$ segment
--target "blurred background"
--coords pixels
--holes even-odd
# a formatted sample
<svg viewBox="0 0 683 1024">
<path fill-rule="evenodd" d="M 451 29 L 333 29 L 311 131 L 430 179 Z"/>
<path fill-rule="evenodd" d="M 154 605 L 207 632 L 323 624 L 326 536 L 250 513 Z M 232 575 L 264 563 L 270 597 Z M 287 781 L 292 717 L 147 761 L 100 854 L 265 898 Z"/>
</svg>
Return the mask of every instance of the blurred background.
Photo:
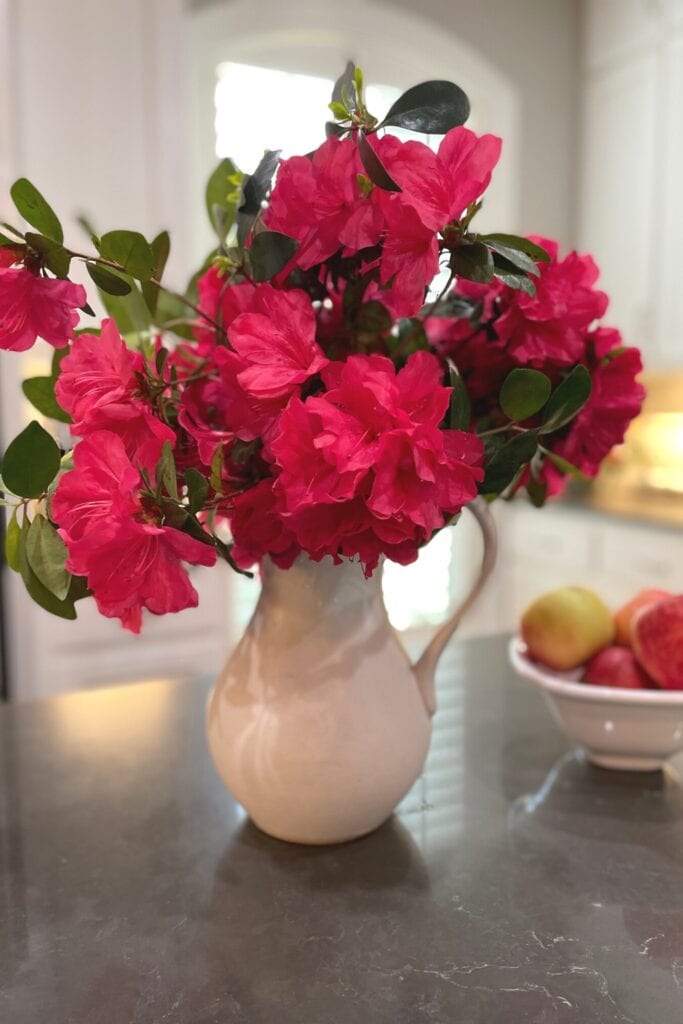
<svg viewBox="0 0 683 1024">
<path fill-rule="evenodd" d="M 521 500 L 495 507 L 501 533 L 501 556 L 495 579 L 461 631 L 464 636 L 514 630 L 519 613 L 535 594 L 563 583 L 587 583 L 616 605 L 647 585 L 683 591 L 683 292 L 680 254 L 683 219 L 683 0 L 435 0 L 347 0 L 342 4 L 323 0 L 68 0 L 0 0 L 0 221 L 14 217 L 8 186 L 23 174 L 40 188 L 65 222 L 85 212 L 99 229 L 171 230 L 173 246 L 168 280 L 181 286 L 211 246 L 203 199 L 203 185 L 217 158 L 229 155 L 248 172 L 266 147 L 304 153 L 319 142 L 332 83 L 350 57 L 366 71 L 373 113 L 381 114 L 403 89 L 428 78 L 450 78 L 472 98 L 472 128 L 502 135 L 505 147 L 480 222 L 498 230 L 546 235 L 594 254 L 602 269 L 601 285 L 612 297 L 606 321 L 643 349 L 649 397 L 645 410 L 596 483 L 539 512 Z M 259 588 L 222 567 L 195 573 L 200 609 L 147 622 L 141 638 L 132 637 L 83 601 L 76 624 L 52 618 L 27 599 L 20 580 L 3 569 L 4 693 L 15 700 L 112 683 L 216 672 L 247 620 Z M 464 517 L 429 545 L 414 568 L 387 567 L 385 589 L 392 622 L 417 642 L 467 588 L 479 558 L 475 526 Z M 20 379 L 45 371 L 49 354 L 37 348 L 21 356 L 0 354 L 0 427 L 4 444 L 35 414 L 21 397 Z M 74 221 L 66 239 L 74 246 L 88 242 Z"/>
</svg>

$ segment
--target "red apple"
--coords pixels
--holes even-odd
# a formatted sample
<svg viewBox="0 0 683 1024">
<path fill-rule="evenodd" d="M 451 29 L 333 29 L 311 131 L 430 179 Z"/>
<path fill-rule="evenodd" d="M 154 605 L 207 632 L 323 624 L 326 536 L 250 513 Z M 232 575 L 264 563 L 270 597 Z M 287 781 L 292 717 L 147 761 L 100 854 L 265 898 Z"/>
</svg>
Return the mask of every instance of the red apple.
<svg viewBox="0 0 683 1024">
<path fill-rule="evenodd" d="M 636 658 L 657 684 L 666 689 L 683 690 L 683 594 L 662 600 L 640 611 L 635 618 L 632 629 L 633 647 Z"/>
<path fill-rule="evenodd" d="M 588 662 L 585 672 L 585 682 L 594 685 L 631 689 L 652 688 L 654 684 L 645 671 L 638 662 L 632 650 L 628 647 L 612 645 L 605 648 L 598 653 Z"/>
<path fill-rule="evenodd" d="M 617 611 L 614 616 L 617 643 L 628 647 L 632 647 L 632 627 L 635 616 L 642 609 L 648 607 L 661 600 L 672 596 L 671 593 L 663 590 L 650 588 L 641 591 Z"/>
</svg>

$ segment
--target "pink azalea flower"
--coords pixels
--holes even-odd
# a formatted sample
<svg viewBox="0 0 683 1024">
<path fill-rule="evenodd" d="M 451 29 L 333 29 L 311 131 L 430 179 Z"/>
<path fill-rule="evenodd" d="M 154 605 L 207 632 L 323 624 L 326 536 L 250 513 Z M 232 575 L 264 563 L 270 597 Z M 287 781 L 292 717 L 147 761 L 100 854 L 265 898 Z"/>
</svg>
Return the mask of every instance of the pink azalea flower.
<svg viewBox="0 0 683 1024">
<path fill-rule="evenodd" d="M 258 400 L 285 400 L 306 380 L 324 368 L 328 361 L 315 341 L 316 319 L 310 298 L 301 290 L 279 291 L 267 284 L 262 284 L 257 289 L 251 305 L 252 312 L 245 313 L 235 319 L 229 330 L 229 341 L 237 356 L 237 381 L 244 391 Z"/>
<path fill-rule="evenodd" d="M 608 304 L 607 295 L 594 287 L 600 272 L 591 257 L 572 252 L 563 259 L 559 260 L 557 243 L 546 239 L 533 238 L 551 254 L 551 262 L 539 264 L 540 276 L 536 281 L 536 294 L 532 296 L 503 287 L 499 295 L 500 312 L 495 321 L 495 331 L 517 364 L 542 368 L 547 364 L 564 367 L 577 363 L 584 357 L 586 333 L 593 322 L 604 314 Z"/>
<path fill-rule="evenodd" d="M 263 480 L 235 498 L 230 518 L 230 525 L 234 541 L 232 555 L 237 565 L 246 569 L 261 562 L 266 553 L 280 568 L 289 568 L 302 550 L 290 532 L 276 508 L 272 477 Z"/>
<path fill-rule="evenodd" d="M 153 511 L 147 510 L 140 494 L 142 483 L 139 472 L 130 461 L 121 438 L 109 431 L 96 431 L 77 445 L 74 454 L 74 469 L 64 475 L 58 485 L 50 508 L 68 551 L 67 570 L 86 577 L 102 614 L 121 619 L 126 628 L 139 633 L 142 608 L 160 614 L 196 606 L 198 597 L 181 563 L 213 565 L 216 559 L 216 549 L 173 528 L 155 523 Z"/>
<path fill-rule="evenodd" d="M 379 355 L 350 357 L 345 363 L 332 363 L 322 374 L 329 391 L 302 402 L 294 397 L 280 417 L 278 434 L 269 446 L 279 473 L 273 487 L 285 521 L 303 549 L 313 556 L 359 555 L 370 573 L 382 552 L 403 562 L 416 558 L 418 547 L 476 495 L 483 449 L 480 440 L 471 434 L 439 429 L 450 400 L 451 389 L 443 386 L 439 361 L 426 351 L 413 354 L 398 375 L 391 361 Z"/>
<path fill-rule="evenodd" d="M 30 348 L 39 337 L 56 348 L 65 347 L 74 336 L 74 328 L 80 319 L 76 309 L 86 304 L 86 293 L 84 288 L 67 280 L 37 276 L 22 267 L 9 269 L 3 267 L 0 271 L 0 348 L 13 351 L 24 351 Z"/>
<path fill-rule="evenodd" d="M 267 227 L 284 233 L 301 243 L 293 261 L 304 270 L 324 261 L 342 248 L 350 255 L 377 244 L 382 234 L 383 220 L 381 212 L 359 186 L 358 175 L 364 173 L 355 140 L 330 138 L 315 151 L 312 158 L 296 157 L 281 162 L 277 177 L 264 218 Z"/>
<path fill-rule="evenodd" d="M 640 412 L 646 391 L 636 378 L 643 368 L 639 351 L 634 348 L 621 349 L 621 340 L 618 330 L 602 329 L 594 332 L 592 339 L 599 361 L 592 372 L 592 391 L 587 403 L 570 424 L 567 435 L 552 446 L 553 452 L 565 459 L 590 478 L 596 476 L 603 461 L 612 449 L 623 441 L 628 426 Z M 544 467 L 544 477 L 549 485 L 549 494 L 557 494 L 563 489 L 567 478 L 548 460 Z"/>
<path fill-rule="evenodd" d="M 0 268 L 7 268 L 14 265 L 17 261 L 17 256 L 15 250 L 8 248 L 0 248 Z"/>
<path fill-rule="evenodd" d="M 436 153 L 423 143 L 416 141 L 402 143 L 390 134 L 372 142 L 391 176 L 403 190 L 398 197 L 402 203 L 413 208 L 423 224 L 433 232 L 440 231 L 448 224 L 460 217 L 468 205 L 480 197 L 488 186 L 494 168 L 500 156 L 501 140 L 493 135 L 478 136 L 467 128 L 455 127 L 445 135 Z"/>
<path fill-rule="evenodd" d="M 83 334 L 74 340 L 70 352 L 61 363 L 60 373 L 55 390 L 58 402 L 74 421 L 71 432 L 81 437 L 95 430 L 108 430 L 117 434 L 124 442 L 128 454 L 140 464 L 152 469 L 158 460 L 164 441 L 175 443 L 175 432 L 154 415 L 148 404 L 143 401 L 139 391 L 138 374 L 143 368 L 142 355 L 128 349 L 112 319 L 103 320 L 101 336 Z"/>
<path fill-rule="evenodd" d="M 241 282 L 237 284 L 230 284 L 228 279 L 212 266 L 203 275 L 198 281 L 199 301 L 199 308 L 226 330 L 237 316 L 250 310 L 256 287 L 250 282 Z M 199 343 L 199 353 L 209 354 L 216 344 L 216 328 L 206 320 L 195 321 L 194 333 Z"/>
</svg>

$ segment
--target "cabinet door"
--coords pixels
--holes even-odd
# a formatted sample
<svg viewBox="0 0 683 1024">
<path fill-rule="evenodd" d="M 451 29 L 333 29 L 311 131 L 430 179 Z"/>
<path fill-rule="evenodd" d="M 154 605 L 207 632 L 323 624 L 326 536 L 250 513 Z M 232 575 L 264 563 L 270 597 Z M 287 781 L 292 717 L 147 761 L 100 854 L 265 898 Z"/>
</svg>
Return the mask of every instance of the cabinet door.
<svg viewBox="0 0 683 1024">
<path fill-rule="evenodd" d="M 668 12 L 664 9 L 666 4 L 681 3 L 678 0 L 651 0 L 588 0 L 583 5 L 583 64 L 589 68 L 602 68 L 640 52 L 653 42 Z"/>
<path fill-rule="evenodd" d="M 620 327 L 627 343 L 641 345 L 650 363 L 657 359 L 656 276 L 654 264 L 655 206 L 659 160 L 657 122 L 658 64 L 655 54 L 644 54 L 625 65 L 589 78 L 584 90 L 581 183 L 581 210 L 579 222 L 579 247 L 593 253 L 602 269 L 601 284 L 612 298 L 606 321 Z"/>
<path fill-rule="evenodd" d="M 656 264 L 658 285 L 658 304 L 661 324 L 658 360 L 662 365 L 680 368 L 683 364 L 683 274 L 681 264 L 683 228 L 683 36 L 679 34 L 668 42 L 663 54 L 663 75 L 665 106 L 663 113 L 663 128 L 660 154 L 662 173 L 662 188 L 655 213 L 654 233 L 657 240 Z"/>
</svg>

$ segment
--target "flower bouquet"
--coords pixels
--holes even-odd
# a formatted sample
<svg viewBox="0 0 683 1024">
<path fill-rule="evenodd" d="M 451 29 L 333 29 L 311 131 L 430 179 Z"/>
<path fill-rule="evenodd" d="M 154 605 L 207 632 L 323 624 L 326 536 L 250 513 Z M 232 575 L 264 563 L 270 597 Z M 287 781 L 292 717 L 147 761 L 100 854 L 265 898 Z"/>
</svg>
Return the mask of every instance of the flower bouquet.
<svg viewBox="0 0 683 1024">
<path fill-rule="evenodd" d="M 10 194 L 27 228 L 4 225 L 0 237 L 0 348 L 23 352 L 40 338 L 55 348 L 51 375 L 24 380 L 23 392 L 40 414 L 6 448 L 2 465 L 3 500 L 8 509 L 6 558 L 40 606 L 73 619 L 78 601 L 91 594 L 102 613 L 139 632 L 143 609 L 160 616 L 198 603 L 186 566 L 225 562 L 246 573 L 267 559 L 284 570 L 300 558 L 358 561 L 370 577 L 382 556 L 404 564 L 479 495 L 487 500 L 526 491 L 536 506 L 561 491 L 569 475 L 592 477 L 642 405 L 639 351 L 622 345 L 618 330 L 596 325 L 608 306 L 592 258 L 573 252 L 563 257 L 553 241 L 476 231 L 476 218 L 501 150 L 501 139 L 464 128 L 470 108 L 465 94 L 451 82 L 428 82 L 409 89 L 379 121 L 366 109 L 361 72 L 350 64 L 335 86 L 325 141 L 312 153 L 281 160 L 270 150 L 251 174 L 222 159 L 207 184 L 207 210 L 216 235 L 215 247 L 182 293 L 168 289 L 164 276 L 170 241 L 165 231 L 150 241 L 134 230 L 93 231 L 87 251 L 72 248 L 54 211 L 28 179 L 15 181 Z M 69 275 L 83 264 L 107 317 L 97 321 L 84 287 Z M 435 150 L 418 138 L 419 132 L 443 137 Z"/>
</svg>

